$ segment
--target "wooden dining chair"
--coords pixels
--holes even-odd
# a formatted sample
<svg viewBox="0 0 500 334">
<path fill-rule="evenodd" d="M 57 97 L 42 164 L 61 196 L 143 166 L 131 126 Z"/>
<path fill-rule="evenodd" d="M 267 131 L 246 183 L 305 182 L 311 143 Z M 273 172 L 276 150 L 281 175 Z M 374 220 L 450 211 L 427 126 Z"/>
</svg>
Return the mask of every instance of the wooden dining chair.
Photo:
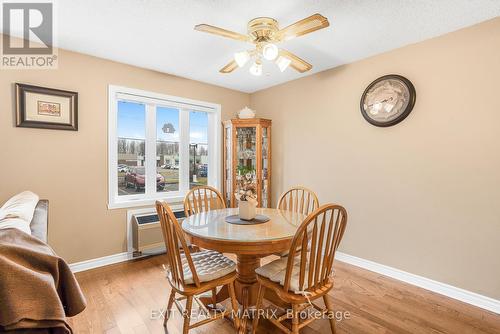
<svg viewBox="0 0 500 334">
<path fill-rule="evenodd" d="M 186 195 L 184 199 L 184 209 L 186 217 L 188 217 L 194 214 L 207 211 L 226 208 L 225 202 L 220 192 L 216 189 L 210 186 L 199 186 L 190 190 Z"/>
<path fill-rule="evenodd" d="M 208 310 L 196 295 L 209 291 L 212 291 L 221 286 L 227 286 L 229 293 L 233 314 L 235 327 L 239 329 L 239 320 L 237 314 L 238 306 L 235 294 L 234 283 L 236 276 L 236 264 L 231 260 L 218 252 L 206 250 L 191 254 L 185 240 L 183 232 L 176 218 L 168 204 L 164 202 L 157 201 L 156 206 L 167 251 L 167 278 L 171 287 L 171 291 L 165 315 L 164 327 L 166 326 L 173 303 L 184 316 L 183 329 L 183 334 L 187 333 L 191 329 L 230 315 L 230 311 L 226 310 L 210 315 Z M 191 320 L 193 300 L 208 317 L 191 325 Z M 180 303 L 181 300 L 186 300 L 186 305 L 184 309 Z M 176 299 L 176 294 L 182 295 Z M 183 251 L 180 250 L 179 243 L 182 247 Z"/>
<path fill-rule="evenodd" d="M 299 314 L 310 307 L 314 308 L 323 315 L 328 315 L 332 334 L 335 333 L 335 321 L 331 302 L 327 295 L 333 286 L 333 264 L 335 253 L 342 239 L 347 224 L 347 212 L 341 205 L 327 204 L 322 206 L 307 216 L 298 229 L 292 241 L 290 249 L 290 256 L 276 260 L 261 267 L 256 270 L 259 289 L 256 306 L 257 314 L 262 314 L 260 310 L 266 289 L 273 290 L 277 296 L 290 312 L 286 312 L 283 316 L 268 319 L 281 330 L 287 333 L 297 334 L 301 328 L 307 325 L 317 317 L 305 317 L 301 324 Z M 281 323 L 288 318 L 291 313 L 292 321 L 291 330 Z M 322 308 L 313 301 L 322 297 L 326 308 Z M 253 334 L 257 328 L 259 318 L 255 317 L 253 321 Z M 306 237 L 309 228 L 313 229 L 311 239 Z"/>
<path fill-rule="evenodd" d="M 278 201 L 277 209 L 286 210 L 301 213 L 307 216 L 308 215 L 319 207 L 319 201 L 317 195 L 311 190 L 307 188 L 300 186 L 294 186 L 285 192 L 281 195 Z M 273 254 L 282 257 L 288 256 L 288 250 L 283 252 Z"/>
<path fill-rule="evenodd" d="M 197 186 L 190 190 L 186 195 L 184 199 L 184 208 L 185 216 L 188 217 L 195 214 L 212 210 L 226 208 L 225 202 L 221 194 L 217 189 L 210 186 Z M 189 244 L 190 249 L 194 252 L 200 251 L 199 247 L 193 244 Z M 212 296 L 213 304 L 215 304 L 216 289 L 213 289 Z M 216 304 L 211 306 L 216 307 Z"/>
<path fill-rule="evenodd" d="M 295 186 L 283 193 L 279 198 L 277 208 L 279 209 L 291 211 L 301 213 L 307 215 L 319 207 L 319 201 L 317 195 L 311 190 L 307 188 L 300 186 Z"/>
</svg>

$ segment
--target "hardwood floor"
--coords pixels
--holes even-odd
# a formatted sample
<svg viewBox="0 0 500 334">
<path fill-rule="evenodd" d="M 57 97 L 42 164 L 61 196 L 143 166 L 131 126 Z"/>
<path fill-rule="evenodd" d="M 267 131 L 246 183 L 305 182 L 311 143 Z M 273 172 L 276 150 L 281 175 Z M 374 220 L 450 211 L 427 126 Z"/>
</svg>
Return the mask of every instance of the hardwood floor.
<svg viewBox="0 0 500 334">
<path fill-rule="evenodd" d="M 495 314 L 469 305 L 360 268 L 336 261 L 336 277 L 335 286 L 329 295 L 336 311 L 349 312 L 350 317 L 337 322 L 337 333 L 451 333 L 456 334 L 461 333 L 500 333 L 500 315 Z M 128 262 L 76 274 L 89 304 L 84 312 L 70 320 L 75 333 L 122 333 L 165 333 L 159 312 L 166 307 L 169 290 L 162 265 L 167 260 L 163 255 Z M 235 333 L 230 320 L 220 320 L 192 330 L 190 333 Z M 330 333 L 329 323 L 326 318 L 312 322 L 300 332 L 313 334 Z M 182 316 L 177 313 L 168 322 L 168 333 L 180 333 L 182 328 Z M 257 333 L 278 333 L 277 329 L 268 321 L 261 321 Z"/>
</svg>

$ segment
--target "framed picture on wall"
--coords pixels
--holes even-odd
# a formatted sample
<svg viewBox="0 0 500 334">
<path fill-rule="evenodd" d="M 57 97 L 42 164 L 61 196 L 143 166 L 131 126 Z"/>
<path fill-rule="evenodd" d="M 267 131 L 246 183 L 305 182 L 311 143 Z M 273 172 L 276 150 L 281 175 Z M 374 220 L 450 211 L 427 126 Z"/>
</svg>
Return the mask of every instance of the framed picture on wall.
<svg viewBox="0 0 500 334">
<path fill-rule="evenodd" d="M 78 131 L 78 93 L 69 91 L 16 83 L 15 85 L 16 95 L 16 127 L 23 127 L 50 129 L 69 130 Z"/>
</svg>

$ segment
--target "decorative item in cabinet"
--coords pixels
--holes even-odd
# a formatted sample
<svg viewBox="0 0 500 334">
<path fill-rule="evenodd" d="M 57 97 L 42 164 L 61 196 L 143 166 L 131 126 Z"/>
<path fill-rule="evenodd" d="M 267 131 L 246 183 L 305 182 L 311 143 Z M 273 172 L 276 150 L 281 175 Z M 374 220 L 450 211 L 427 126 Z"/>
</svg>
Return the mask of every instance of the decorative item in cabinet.
<svg viewBox="0 0 500 334">
<path fill-rule="evenodd" d="M 240 189 L 237 189 L 237 176 L 242 175 L 251 174 L 251 179 L 254 180 L 257 191 L 257 207 L 270 207 L 271 203 L 271 120 L 256 118 L 250 119 L 235 119 L 224 121 L 224 147 L 223 192 L 227 207 L 237 207 L 238 204 L 234 194 Z"/>
</svg>

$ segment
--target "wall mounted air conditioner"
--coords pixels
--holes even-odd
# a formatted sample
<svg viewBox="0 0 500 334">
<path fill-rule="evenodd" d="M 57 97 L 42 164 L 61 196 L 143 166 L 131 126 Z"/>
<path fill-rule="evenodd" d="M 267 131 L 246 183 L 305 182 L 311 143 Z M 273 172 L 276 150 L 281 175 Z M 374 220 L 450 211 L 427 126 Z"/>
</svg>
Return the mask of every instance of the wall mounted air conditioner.
<svg viewBox="0 0 500 334">
<path fill-rule="evenodd" d="M 155 207 L 143 209 L 131 210 L 127 210 L 127 234 L 128 252 L 132 254 L 135 257 L 162 253 L 165 252 L 165 247 L 159 219 Z M 180 224 L 185 217 L 183 205 L 171 206 L 171 207 Z"/>
</svg>

